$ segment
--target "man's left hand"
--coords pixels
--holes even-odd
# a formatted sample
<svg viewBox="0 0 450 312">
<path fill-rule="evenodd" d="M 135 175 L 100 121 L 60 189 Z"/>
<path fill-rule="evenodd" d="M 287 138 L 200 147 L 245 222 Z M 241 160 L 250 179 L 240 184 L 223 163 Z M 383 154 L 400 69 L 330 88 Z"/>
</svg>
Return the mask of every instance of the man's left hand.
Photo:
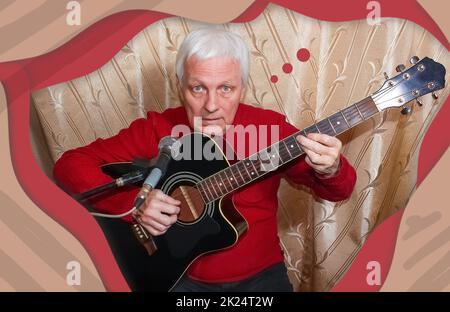
<svg viewBox="0 0 450 312">
<path fill-rule="evenodd" d="M 297 139 L 306 154 L 305 160 L 314 170 L 325 178 L 331 177 L 337 174 L 340 163 L 340 156 L 342 145 L 341 141 L 334 137 L 325 134 L 317 133 L 311 133 L 306 136 L 301 135 L 297 136 Z"/>
</svg>

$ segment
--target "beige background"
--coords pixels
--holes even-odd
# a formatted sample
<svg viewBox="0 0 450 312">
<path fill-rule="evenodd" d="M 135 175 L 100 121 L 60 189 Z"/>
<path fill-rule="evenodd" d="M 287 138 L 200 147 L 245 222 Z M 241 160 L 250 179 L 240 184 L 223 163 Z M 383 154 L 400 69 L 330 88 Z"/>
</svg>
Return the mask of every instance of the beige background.
<svg viewBox="0 0 450 312">
<path fill-rule="evenodd" d="M 404 215 L 399 229 L 393 261 L 382 291 L 450 291 L 450 212 L 447 198 L 448 188 L 448 174 L 450 170 L 450 149 L 445 153 L 412 197 Z"/>
<path fill-rule="evenodd" d="M 237 17 L 255 1 L 253 0 L 225 1 L 192 0 L 188 2 L 180 0 L 153 0 L 149 1 L 131 0 L 110 0 L 106 1 L 90 0 L 77 0 L 81 5 L 81 25 L 69 26 L 66 22 L 66 16 L 69 11 L 66 6 L 69 1 L 55 0 L 3 0 L 0 6 L 0 39 L 2 43 L 0 47 L 0 62 L 21 59 L 41 55 L 59 47 L 96 22 L 109 15 L 122 11 L 138 9 L 151 10 L 196 20 L 212 23 L 224 23 L 232 20 Z M 450 22 L 443 6 L 447 5 L 446 1 L 423 0 L 417 0 L 421 4 L 438 24 L 446 36 L 450 39 Z"/>
<path fill-rule="evenodd" d="M 221 23 L 230 21 L 239 16 L 253 1 L 249 0 L 230 1 L 216 1 L 194 0 L 187 1 L 171 0 L 110 0 L 106 1 L 90 0 L 78 0 L 81 6 L 81 25 L 68 26 L 66 22 L 66 17 L 69 10 L 65 8 L 69 1 L 53 0 L 4 0 L 0 5 L 0 37 L 2 43 L 0 47 L 0 62 L 26 58 L 43 54 L 52 50 L 67 42 L 88 27 L 105 17 L 115 13 L 129 10 L 144 9 L 171 14 L 212 23 Z M 220 12 L 220 14 L 211 14 L 211 12 Z"/>
<path fill-rule="evenodd" d="M 0 235 L 1 239 L 0 248 L 0 291 L 96 291 L 105 289 L 92 262 L 86 252 L 77 239 L 43 212 L 28 197 L 24 192 L 16 179 L 11 162 L 9 144 L 8 119 L 3 85 L 0 89 L 0 141 L 2 146 L 0 150 L 0 171 L 2 175 L 0 182 Z M 78 261 L 81 266 L 82 282 L 80 286 L 67 286 L 66 281 L 67 272 L 66 266 L 69 261 Z"/>
<path fill-rule="evenodd" d="M 245 35 L 254 53 L 254 81 L 246 98 L 247 102 L 285 112 L 291 121 L 299 127 L 310 124 L 314 118 L 327 115 L 340 106 L 350 104 L 376 88 L 382 80 L 383 69 L 391 74 L 396 64 L 407 60 L 411 53 L 421 56 L 429 55 L 448 65 L 448 52 L 429 34 L 414 24 L 397 20 L 386 20 L 377 30 L 362 22 L 344 23 L 319 23 L 272 5 L 259 19 L 267 31 L 260 30 L 255 23 L 232 29 Z M 418 150 L 425 131 L 448 93 L 448 88 L 435 104 L 428 98 L 423 109 L 418 109 L 408 118 L 395 113 L 385 114 L 383 119 L 376 119 L 354 132 L 345 149 L 346 155 L 357 168 L 359 181 L 354 196 L 346 203 L 333 204 L 317 201 L 305 190 L 296 191 L 283 184 L 280 223 L 283 247 L 289 251 L 286 261 L 290 269 L 290 278 L 299 290 L 324 290 L 332 287 L 347 270 L 368 233 L 374 225 L 405 205 L 414 187 Z M 1 96 L 0 106 L 2 131 L 1 172 L 5 174 L 0 183 L 0 201 L 5 210 L 0 221 L 2 236 L 0 252 L 2 267 L 0 271 L 0 290 L 100 290 L 104 289 L 87 254 L 76 239 L 36 207 L 21 189 L 14 176 L 10 160 L 5 98 Z M 145 90 L 145 68 L 140 67 L 132 46 L 136 44 L 138 52 L 145 48 L 148 38 L 167 38 L 164 34 L 159 37 L 154 35 L 164 33 L 164 24 L 160 23 L 155 28 L 142 32 L 107 65 L 94 73 L 74 82 L 75 88 L 84 92 L 81 97 L 84 106 L 99 104 L 96 109 L 88 109 L 101 122 L 103 107 L 108 114 L 114 101 L 105 99 L 106 93 L 97 93 L 92 91 L 104 90 L 100 74 L 102 70 L 114 70 L 114 61 L 128 76 L 121 80 L 121 94 L 128 96 L 128 100 L 119 103 L 139 102 L 140 96 L 136 91 L 139 76 L 142 80 L 143 91 L 152 93 L 129 115 L 114 120 L 111 129 L 96 121 L 100 130 L 73 136 L 59 150 L 49 138 L 54 125 L 46 130 L 43 119 L 51 88 L 34 95 L 38 114 L 33 134 L 35 143 L 44 141 L 49 144 L 50 158 L 41 158 L 43 168 L 48 168 L 62 150 L 91 141 L 97 136 L 108 136 L 127 124 L 136 116 L 151 108 L 158 110 L 173 104 L 170 83 L 160 90 Z M 409 248 L 406 256 L 396 252 L 393 266 L 384 290 L 414 290 L 412 278 L 402 286 L 391 274 L 405 272 L 405 276 L 414 270 L 414 276 L 423 276 L 437 261 L 417 256 L 404 265 L 420 247 L 416 242 L 417 249 Z M 33 46 L 45 50 L 29 50 L 26 44 L 11 48 L 0 60 L 25 57 L 22 52 L 39 54 L 67 41 L 71 36 L 70 31 L 46 43 L 44 34 Z M 437 206 L 426 229 L 409 240 L 400 235 L 396 244 L 399 251 L 403 243 L 411 242 L 422 233 L 430 234 L 420 240 L 425 246 L 428 237 L 440 234 L 445 224 L 441 206 Z M 66 263 L 72 260 L 81 261 L 84 281 L 81 287 L 68 287 L 65 282 Z M 312 59 L 305 66 L 295 60 L 296 46 L 283 36 L 296 31 L 302 33 L 295 44 L 311 49 Z M 156 68 L 164 75 L 158 65 L 168 66 L 173 60 L 173 54 L 165 52 L 165 58 L 158 58 L 161 53 L 146 54 L 148 68 Z M 355 48 L 344 72 L 345 49 L 352 43 L 352 34 L 360 47 L 372 47 L 373 54 L 363 55 L 364 49 Z M 56 105 L 61 98 L 70 118 L 63 118 L 63 125 L 74 116 L 70 110 L 74 102 L 67 99 L 68 93 L 49 101 Z M 279 66 L 287 60 L 293 63 L 295 76 L 285 77 Z M 411 216 L 408 209 L 402 219 L 402 228 L 408 220 L 419 220 L 413 216 L 427 217 L 429 213 L 416 210 Z M 273 89 L 266 80 L 273 73 L 284 79 Z M 305 208 L 305 214 L 287 207 L 291 202 L 300 202 Z M 436 290 L 436 282 L 423 278 L 420 285 Z M 46 155 L 46 148 L 39 144 L 34 146 L 38 156 Z M 271 28 L 271 21 L 280 18 L 287 23 Z M 194 27 L 192 21 L 173 19 L 178 24 Z M 36 237 L 40 238 L 44 248 L 35 249 Z M 380 59 L 391 45 L 390 59 Z M 63 110 L 52 108 L 55 119 Z M 435 249 L 444 261 L 443 247 Z M 14 19 L 0 19 L 6 26 Z M 427 198 L 437 198 L 434 193 L 425 193 Z M 293 105 L 300 103 L 303 111 L 296 110 Z M 182 39 L 185 28 L 180 33 L 177 43 Z M 272 39 L 263 44 L 266 35 Z M 55 20 L 55 25 L 60 25 L 62 20 Z M 100 18 L 98 11 L 92 19 Z M 251 31 L 256 32 L 253 43 Z M 276 42 L 277 32 L 281 41 Z M 127 81 L 134 82 L 127 88 Z M 448 158 L 441 160 L 448 165 Z"/>
</svg>

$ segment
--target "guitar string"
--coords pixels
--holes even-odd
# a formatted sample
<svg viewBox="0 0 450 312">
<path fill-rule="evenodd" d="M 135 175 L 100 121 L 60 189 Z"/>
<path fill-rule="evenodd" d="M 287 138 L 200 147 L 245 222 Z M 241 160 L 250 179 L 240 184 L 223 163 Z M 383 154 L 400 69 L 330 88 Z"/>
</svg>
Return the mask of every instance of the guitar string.
<svg viewBox="0 0 450 312">
<path fill-rule="evenodd" d="M 402 79 L 396 84 L 391 87 L 397 87 L 400 83 L 408 81 L 411 79 L 412 79 L 420 73 L 422 72 L 418 70 L 415 72 L 414 72 L 411 74 L 405 72 L 405 73 L 399 74 L 399 76 L 402 75 Z M 391 89 L 386 88 L 381 91 L 387 91 L 385 92 L 380 92 L 378 98 L 384 95 L 384 93 L 385 93 Z M 411 76 L 407 79 L 403 78 L 403 76 L 404 74 L 408 74 Z M 373 96 L 371 97 L 375 99 L 378 97 L 373 97 Z M 415 65 L 416 67 L 418 66 L 416 65 Z M 406 92 L 405 94 L 407 94 Z"/>
<path fill-rule="evenodd" d="M 405 95 L 409 94 L 412 91 L 407 91 L 409 92 L 404 93 L 390 99 L 379 102 L 379 104 L 380 104 L 391 101 L 394 99 L 396 99 Z M 424 89 L 429 89 L 428 86 L 428 82 L 427 85 L 424 85 L 420 88 L 415 90 L 419 90 L 420 91 Z M 431 89 L 428 93 L 433 92 Z M 422 94 L 422 95 L 416 97 L 419 97 L 424 95 L 426 94 Z M 406 101 L 403 105 L 407 103 Z M 408 101 L 409 102 L 413 100 Z"/>
<path fill-rule="evenodd" d="M 380 90 L 371 95 L 371 98 L 375 100 L 385 95 L 386 93 L 391 92 L 391 90 L 397 87 L 402 83 L 408 80 L 404 79 L 403 77 L 401 80 L 396 83 L 391 84 L 393 85 L 387 85 L 389 86 L 384 89 Z"/>
</svg>

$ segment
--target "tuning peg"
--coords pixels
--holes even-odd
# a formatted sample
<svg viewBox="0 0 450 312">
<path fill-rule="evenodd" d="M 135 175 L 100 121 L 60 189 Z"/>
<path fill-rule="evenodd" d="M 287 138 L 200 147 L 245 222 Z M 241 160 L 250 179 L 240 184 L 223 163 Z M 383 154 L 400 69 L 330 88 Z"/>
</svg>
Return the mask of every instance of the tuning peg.
<svg viewBox="0 0 450 312">
<path fill-rule="evenodd" d="M 383 74 L 385 79 L 388 80 L 389 78 L 388 74 L 385 72 Z"/>
<path fill-rule="evenodd" d="M 406 69 L 405 65 L 401 64 L 400 64 L 396 67 L 396 71 L 400 73 L 401 72 L 402 72 Z"/>
<path fill-rule="evenodd" d="M 419 106 L 422 107 L 423 105 L 423 103 L 421 99 L 417 99 L 416 101 Z"/>
<path fill-rule="evenodd" d="M 407 106 L 405 106 L 401 111 L 402 114 L 405 115 L 410 114 L 412 111 L 411 107 Z"/>
<path fill-rule="evenodd" d="M 438 99 L 439 96 L 438 95 L 436 92 L 432 92 L 432 95 L 433 99 Z"/>
<path fill-rule="evenodd" d="M 413 66 L 414 65 L 418 62 L 419 62 L 419 58 L 417 56 L 413 56 L 410 58 L 410 62 Z"/>
</svg>

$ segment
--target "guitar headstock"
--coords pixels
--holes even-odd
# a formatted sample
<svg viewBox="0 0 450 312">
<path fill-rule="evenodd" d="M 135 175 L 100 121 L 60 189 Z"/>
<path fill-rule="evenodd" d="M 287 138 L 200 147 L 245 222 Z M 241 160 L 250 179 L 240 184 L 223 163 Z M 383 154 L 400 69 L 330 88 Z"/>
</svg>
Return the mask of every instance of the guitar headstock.
<svg viewBox="0 0 450 312">
<path fill-rule="evenodd" d="M 438 97 L 436 91 L 445 87 L 445 80 L 446 68 L 441 64 L 436 62 L 430 58 L 426 57 L 419 61 L 419 57 L 415 56 L 410 59 L 412 66 L 406 70 L 404 65 L 397 66 L 396 70 L 400 73 L 396 76 L 386 80 L 382 87 L 371 96 L 379 111 L 389 108 L 402 107 L 407 103 L 429 93 L 436 99 Z M 422 104 L 418 99 L 420 106 Z"/>
</svg>

